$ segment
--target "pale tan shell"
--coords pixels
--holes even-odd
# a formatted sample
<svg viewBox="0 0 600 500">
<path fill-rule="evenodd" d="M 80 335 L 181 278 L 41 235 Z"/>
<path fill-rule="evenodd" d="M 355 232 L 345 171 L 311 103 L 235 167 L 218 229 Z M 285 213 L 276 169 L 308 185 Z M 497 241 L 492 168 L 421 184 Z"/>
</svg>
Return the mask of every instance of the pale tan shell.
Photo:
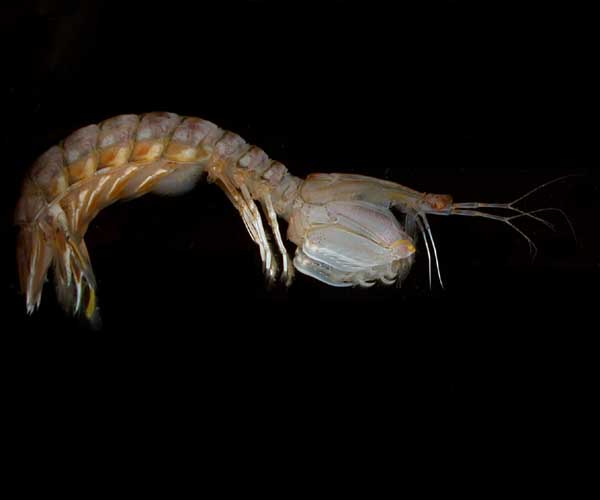
<svg viewBox="0 0 600 500">
<path fill-rule="evenodd" d="M 191 188 L 204 172 L 208 172 L 210 180 L 219 181 L 243 216 L 248 226 L 257 227 L 252 233 L 254 237 L 264 233 L 253 198 L 269 203 L 273 210 L 289 211 L 295 192 L 292 188 L 300 183 L 280 163 L 271 161 L 263 151 L 246 143 L 241 137 L 201 118 L 183 117 L 173 113 L 155 112 L 140 116 L 129 114 L 112 117 L 97 125 L 89 125 L 73 132 L 60 144 L 52 147 L 38 158 L 26 176 L 15 212 L 15 222 L 22 227 L 18 242 L 18 263 L 21 288 L 27 295 L 27 309 L 31 313 L 39 303 L 45 275 L 50 264 L 54 263 L 58 297 L 65 307 L 79 310 L 83 300 L 87 301 L 86 314 L 91 321 L 95 313 L 95 281 L 83 237 L 90 222 L 99 211 L 117 200 L 135 198 L 151 191 L 163 194 L 178 194 Z M 264 238 L 259 244 L 266 245 Z M 270 223 L 274 223 L 272 213 Z"/>
<path fill-rule="evenodd" d="M 71 230 L 76 231 L 83 219 L 80 213 L 85 212 L 92 216 L 108 204 L 122 197 L 139 196 L 149 191 L 182 165 L 205 167 L 210 162 L 232 165 L 249 175 L 236 178 L 246 182 L 263 180 L 273 187 L 283 180 L 288 170 L 281 164 L 273 161 L 259 148 L 247 144 L 239 135 L 223 130 L 210 121 L 192 117 L 182 117 L 173 113 L 157 112 L 140 116 L 128 114 L 112 117 L 97 125 L 90 125 L 77 130 L 67 137 L 61 145 L 53 146 L 36 161 L 23 185 L 22 195 L 14 217 L 17 224 L 25 224 L 33 221 L 46 204 L 59 203 L 72 223 Z"/>
</svg>

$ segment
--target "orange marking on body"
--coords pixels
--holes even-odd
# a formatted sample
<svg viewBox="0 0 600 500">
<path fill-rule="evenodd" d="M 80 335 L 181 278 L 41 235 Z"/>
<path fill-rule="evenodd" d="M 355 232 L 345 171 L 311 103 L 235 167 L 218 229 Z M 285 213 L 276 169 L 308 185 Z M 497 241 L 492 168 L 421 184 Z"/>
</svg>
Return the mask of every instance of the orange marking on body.
<svg viewBox="0 0 600 500">
<path fill-rule="evenodd" d="M 210 156 L 210 152 L 202 146 L 194 147 L 181 143 L 175 142 L 171 142 L 168 146 L 163 156 L 169 160 L 181 162 L 196 162 L 205 160 Z"/>
<path fill-rule="evenodd" d="M 427 194 L 426 193 L 425 198 L 426 202 L 435 210 L 443 210 L 451 206 L 453 202 L 453 197 L 449 195 Z"/>
<path fill-rule="evenodd" d="M 67 168 L 71 182 L 76 182 L 84 179 L 89 177 L 94 174 L 97 168 L 98 164 L 98 158 L 96 153 L 91 153 L 86 157 L 82 158 L 71 164 Z"/>
<path fill-rule="evenodd" d="M 415 253 L 416 249 L 414 245 L 411 241 L 406 239 L 402 239 L 395 242 L 390 246 L 391 250 L 399 246 L 404 246 L 409 253 Z"/>
<path fill-rule="evenodd" d="M 123 165 L 128 162 L 130 148 L 129 146 L 120 145 L 116 146 L 111 146 L 100 152 L 99 167 L 117 167 Z"/>
<path fill-rule="evenodd" d="M 159 141 L 142 141 L 135 144 L 130 160 L 134 162 L 151 162 L 159 159 L 162 153 L 164 148 L 164 144 Z"/>
<path fill-rule="evenodd" d="M 65 192 L 68 187 L 68 183 L 66 175 L 62 173 L 50 181 L 45 189 L 45 190 L 49 195 L 51 199 L 56 197 Z"/>
</svg>

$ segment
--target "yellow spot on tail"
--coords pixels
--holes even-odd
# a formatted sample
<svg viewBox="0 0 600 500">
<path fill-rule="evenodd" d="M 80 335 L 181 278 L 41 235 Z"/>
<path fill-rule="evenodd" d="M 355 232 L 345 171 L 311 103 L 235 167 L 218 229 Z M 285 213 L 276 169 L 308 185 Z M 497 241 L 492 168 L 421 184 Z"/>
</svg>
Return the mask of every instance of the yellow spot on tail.
<svg viewBox="0 0 600 500">
<path fill-rule="evenodd" d="M 395 248 L 399 246 L 404 246 L 408 252 L 412 254 L 416 252 L 416 249 L 414 245 L 410 240 L 404 239 L 403 240 L 399 240 L 392 244 L 390 248 Z"/>
<path fill-rule="evenodd" d="M 96 306 L 96 298 L 94 289 L 91 287 L 89 287 L 89 298 L 85 313 L 87 318 L 90 319 L 94 313 Z"/>
</svg>

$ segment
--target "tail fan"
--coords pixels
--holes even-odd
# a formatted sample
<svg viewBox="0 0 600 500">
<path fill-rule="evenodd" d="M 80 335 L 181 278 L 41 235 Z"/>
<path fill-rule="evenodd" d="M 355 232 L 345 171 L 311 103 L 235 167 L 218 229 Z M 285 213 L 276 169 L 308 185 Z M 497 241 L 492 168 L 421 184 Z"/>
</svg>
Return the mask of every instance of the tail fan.
<svg viewBox="0 0 600 500">
<path fill-rule="evenodd" d="M 32 224 L 21 227 L 18 237 L 17 246 L 17 262 L 20 287 L 22 291 L 26 296 L 26 307 L 28 314 L 32 314 L 40 305 L 43 286 L 45 282 L 48 269 L 54 256 L 54 249 L 50 242 L 47 241 L 45 233 L 41 226 L 37 224 Z"/>
<path fill-rule="evenodd" d="M 101 323 L 96 294 L 96 283 L 87 249 L 82 238 L 77 239 L 65 233 L 60 227 L 44 228 L 39 222 L 22 226 L 18 237 L 17 258 L 21 290 L 26 294 L 27 313 L 32 314 L 39 306 L 43 287 L 50 264 L 52 264 L 57 298 L 67 314 L 84 315 L 93 329 L 100 329 Z"/>
</svg>

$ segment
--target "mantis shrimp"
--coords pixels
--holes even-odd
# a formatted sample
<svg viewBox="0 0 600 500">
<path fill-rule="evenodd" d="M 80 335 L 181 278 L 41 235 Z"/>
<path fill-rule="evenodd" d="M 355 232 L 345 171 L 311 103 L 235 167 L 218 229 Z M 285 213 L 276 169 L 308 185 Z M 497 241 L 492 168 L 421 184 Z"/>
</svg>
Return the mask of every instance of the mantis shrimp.
<svg viewBox="0 0 600 500">
<path fill-rule="evenodd" d="M 81 313 L 94 325 L 99 325 L 99 312 L 96 295 L 97 286 L 84 238 L 88 226 L 100 210 L 119 200 L 133 199 L 150 192 L 173 195 L 190 191 L 204 174 L 221 188 L 238 211 L 251 238 L 258 247 L 265 275 L 272 282 L 279 277 L 289 287 L 297 271 L 334 287 L 386 285 L 403 282 L 415 260 L 417 236 L 422 235 L 429 264 L 429 282 L 431 287 L 434 263 L 438 280 L 443 287 L 437 249 L 427 215 L 454 215 L 489 218 L 507 224 L 526 239 L 534 252 L 536 248 L 532 240 L 513 223 L 515 219 L 525 217 L 550 225 L 537 215 L 541 210 L 526 212 L 518 208 L 517 204 L 552 181 L 509 203 L 454 203 L 451 196 L 418 192 L 394 182 L 360 175 L 337 173 L 316 173 L 302 179 L 291 174 L 283 164 L 272 160 L 260 148 L 247 144 L 241 137 L 206 120 L 164 112 L 155 112 L 140 116 L 129 114 L 112 117 L 99 124 L 80 128 L 38 158 L 27 174 L 16 209 L 15 222 L 20 228 L 17 241 L 17 262 L 20 287 L 25 295 L 27 312 L 31 314 L 39 307 L 48 269 L 52 266 L 58 300 L 65 310 L 75 315 Z M 278 223 L 279 217 L 288 223 L 287 239 L 296 246 L 294 259 L 289 256 Z M 487 213 L 485 209 L 505 209 L 511 214 L 503 216 Z M 270 238 L 263 217 L 272 233 Z M 272 239 L 279 255 L 274 252 Z"/>
</svg>

